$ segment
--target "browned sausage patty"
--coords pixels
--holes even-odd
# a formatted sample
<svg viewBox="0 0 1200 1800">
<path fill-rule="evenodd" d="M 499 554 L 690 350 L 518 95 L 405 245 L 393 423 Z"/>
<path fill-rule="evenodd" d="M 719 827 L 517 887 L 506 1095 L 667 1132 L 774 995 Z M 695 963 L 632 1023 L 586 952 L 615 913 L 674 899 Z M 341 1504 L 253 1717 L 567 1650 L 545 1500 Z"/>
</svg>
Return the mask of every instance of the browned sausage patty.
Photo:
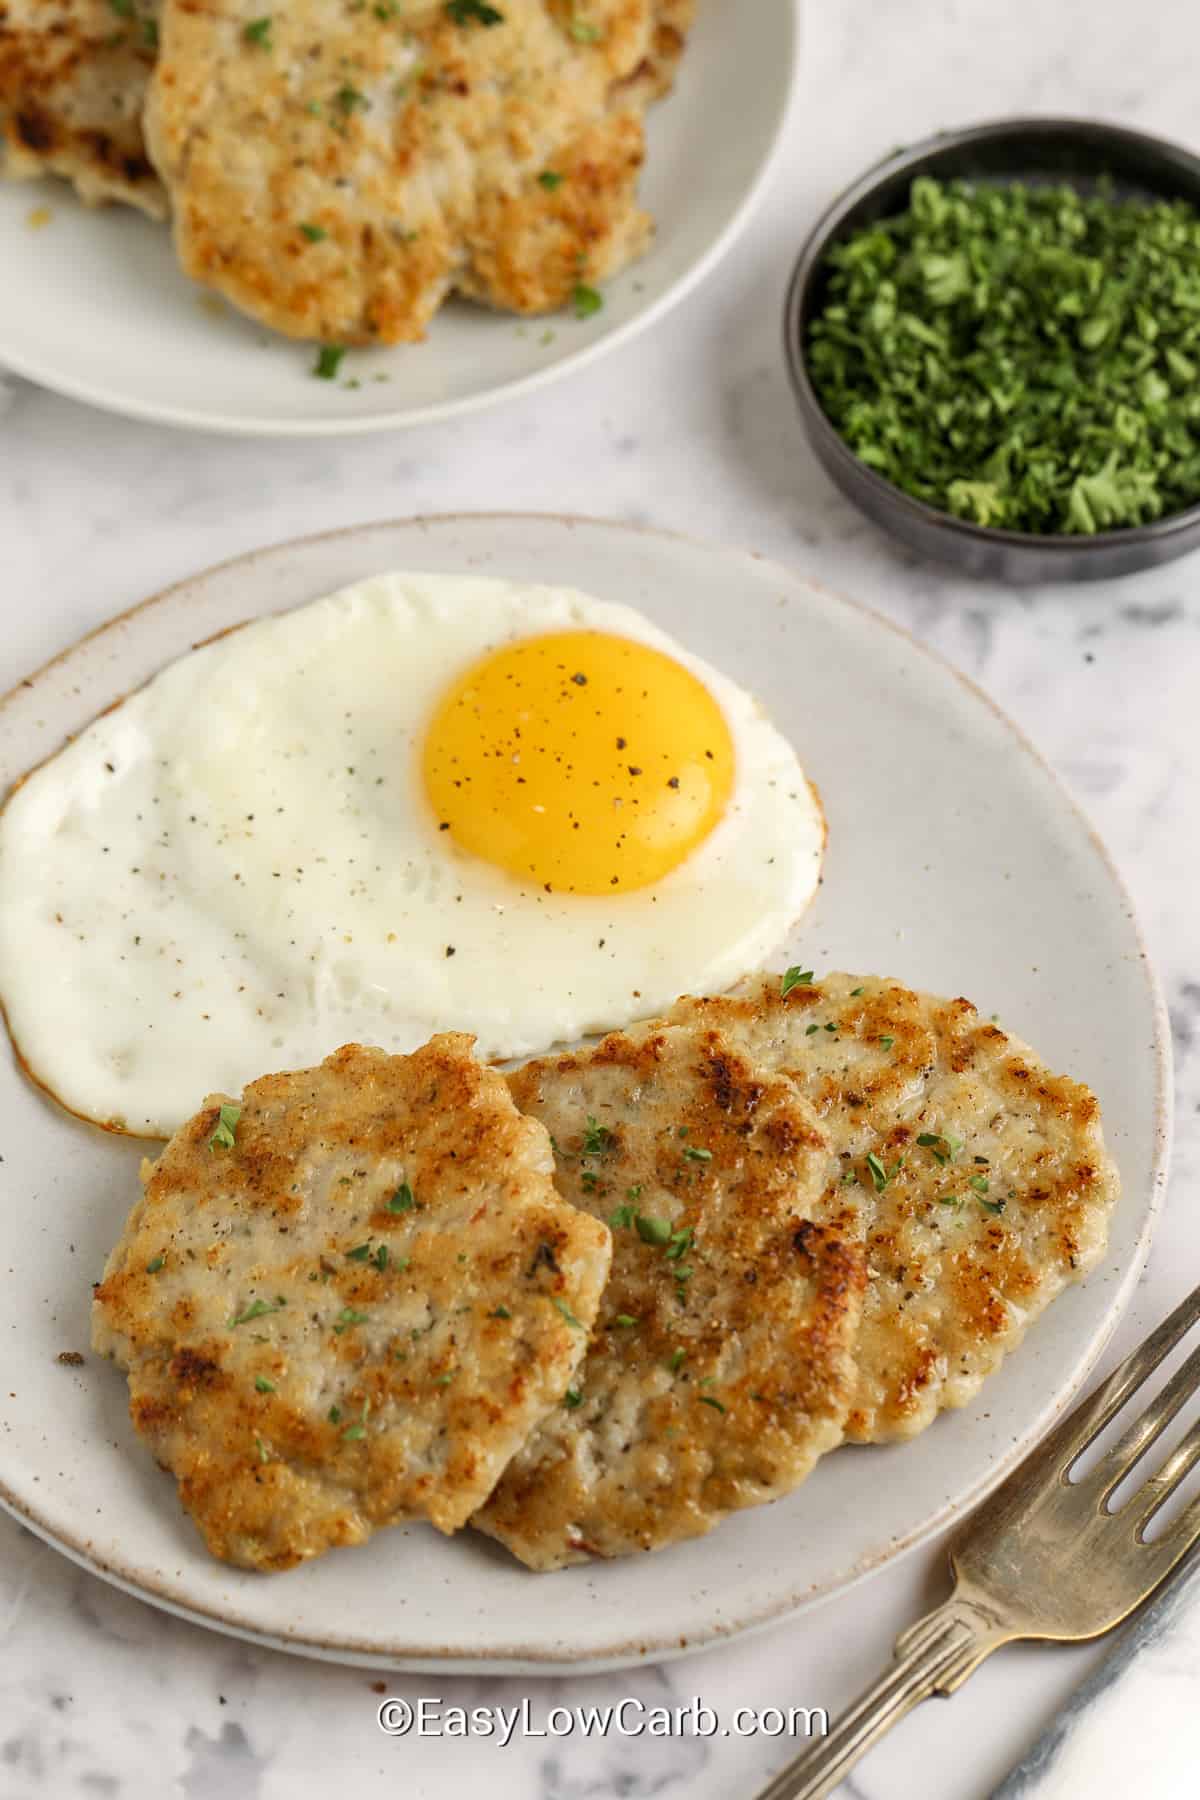
<svg viewBox="0 0 1200 1800">
<path fill-rule="evenodd" d="M 802 1481 L 821 1454 L 839 1444 L 854 1382 L 853 1351 L 864 1285 L 861 1227 L 841 1196 L 838 1162 L 791 1080 L 758 1068 L 720 1033 L 703 1026 L 612 1034 L 592 1050 L 532 1062 L 509 1077 L 514 1099 L 552 1133 L 559 1191 L 573 1204 L 609 1221 L 614 1235 L 613 1266 L 584 1364 L 566 1395 L 513 1460 L 475 1523 L 536 1570 L 658 1547 L 706 1532 L 728 1513 L 784 1495 Z"/>
<path fill-rule="evenodd" d="M 25 0 L 0 0 L 0 129 L 3 135 L 3 173 L 19 179 L 52 173 L 70 179 L 85 202 L 125 201 L 159 219 L 166 215 L 166 196 L 147 155 L 142 132 L 142 110 L 157 47 L 159 0 Z"/>
<path fill-rule="evenodd" d="M 469 1038 L 448 1033 L 408 1057 L 348 1045 L 315 1069 L 265 1077 L 246 1088 L 239 1114 L 213 1097 L 145 1171 L 145 1186 L 95 1292 L 93 1343 L 128 1370 L 133 1424 L 178 1483 L 181 1499 L 215 1556 L 253 1569 L 282 1569 L 402 1519 L 427 1518 L 445 1532 L 465 1524 L 534 1425 L 560 1399 L 581 1359 L 610 1262 L 610 1232 L 555 1194 L 547 1133 L 515 1110 L 502 1078 L 474 1061 Z"/>
<path fill-rule="evenodd" d="M 848 1438 L 871 1442 L 913 1436 L 942 1409 L 966 1404 L 1056 1294 L 1094 1267 L 1105 1250 L 1109 1212 L 1119 1193 L 1118 1175 L 1103 1141 L 1098 1101 L 1085 1086 L 1049 1071 L 1028 1047 L 979 1015 L 966 999 L 941 1000 L 878 977 L 835 974 L 819 982 L 799 982 L 784 996 L 779 975 L 751 978 L 731 996 L 682 1000 L 671 1015 L 676 1021 L 721 1030 L 763 1071 L 786 1072 L 804 1092 L 841 1161 L 847 1198 L 857 1205 L 865 1224 L 869 1286 L 857 1351 L 858 1385 L 847 1427 Z"/>
<path fill-rule="evenodd" d="M 531 314 L 563 306 L 578 288 L 613 273 L 646 247 L 652 227 L 636 202 L 644 106 L 669 85 L 692 0 L 510 0 L 347 6 L 344 0 L 300 0 L 262 20 L 258 0 L 164 0 L 159 61 L 146 108 L 150 152 L 172 196 L 176 247 L 184 269 L 266 324 L 291 336 L 343 343 L 391 343 L 418 339 L 446 294 L 455 288 L 502 308 Z"/>
</svg>

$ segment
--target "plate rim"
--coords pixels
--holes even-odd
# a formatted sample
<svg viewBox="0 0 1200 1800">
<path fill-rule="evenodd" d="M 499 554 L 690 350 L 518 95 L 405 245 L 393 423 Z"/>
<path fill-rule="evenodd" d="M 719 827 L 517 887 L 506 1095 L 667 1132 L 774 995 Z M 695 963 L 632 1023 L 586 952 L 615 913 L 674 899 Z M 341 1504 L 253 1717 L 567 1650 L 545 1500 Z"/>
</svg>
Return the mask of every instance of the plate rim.
<svg viewBox="0 0 1200 1800">
<path fill-rule="evenodd" d="M 534 393 L 570 372 L 579 371 L 655 324 L 688 296 L 724 258 L 757 209 L 779 163 L 787 128 L 798 96 L 804 0 L 781 0 L 780 15 L 786 35 L 787 70 L 779 105 L 759 165 L 731 213 L 704 250 L 658 296 L 612 330 L 588 340 L 555 361 L 487 389 L 450 400 L 373 415 L 308 421 L 211 413 L 123 397 L 101 383 L 59 376 L 39 359 L 0 342 L 0 378 L 6 372 L 73 401 L 112 415 L 154 425 L 220 436 L 291 439 L 360 437 L 376 432 L 406 430 L 480 412 L 485 408 Z"/>
<path fill-rule="evenodd" d="M 896 1562 L 971 1512 L 998 1486 L 1064 1414 L 1083 1388 L 1107 1346 L 1143 1271 L 1164 1203 L 1172 1144 L 1173 1047 L 1165 999 L 1132 895 L 1100 835 L 1069 787 L 1021 728 L 982 687 L 938 651 L 881 611 L 771 556 L 665 528 L 571 513 L 515 511 L 459 511 L 384 518 L 278 540 L 233 555 L 184 576 L 100 623 L 0 694 L 0 714 L 85 646 L 217 575 L 285 553 L 389 530 L 484 524 L 536 523 L 572 531 L 579 527 L 680 545 L 694 552 L 749 562 L 790 589 L 797 581 L 891 633 L 958 682 L 975 701 L 981 701 L 1071 814 L 1103 866 L 1131 928 L 1153 1027 L 1154 1092 L 1149 1195 L 1131 1258 L 1114 1284 L 1103 1319 L 1084 1349 L 1069 1386 L 1057 1392 L 1037 1431 L 1021 1432 L 971 1489 L 945 1500 L 930 1516 L 885 1550 L 798 1596 L 789 1590 L 747 1616 L 719 1619 L 689 1638 L 636 1638 L 579 1654 L 520 1642 L 473 1651 L 458 1647 L 441 1652 L 396 1642 L 382 1649 L 378 1642 L 262 1630 L 247 1618 L 177 1598 L 166 1580 L 159 1585 L 89 1549 L 82 1534 L 71 1537 L 42 1522 L 9 1485 L 0 1466 L 0 1508 L 73 1563 L 147 1604 L 197 1625 L 274 1650 L 336 1663 L 428 1673 L 524 1673 L 560 1677 L 678 1659 L 781 1623 L 851 1591 L 878 1569 Z"/>
</svg>

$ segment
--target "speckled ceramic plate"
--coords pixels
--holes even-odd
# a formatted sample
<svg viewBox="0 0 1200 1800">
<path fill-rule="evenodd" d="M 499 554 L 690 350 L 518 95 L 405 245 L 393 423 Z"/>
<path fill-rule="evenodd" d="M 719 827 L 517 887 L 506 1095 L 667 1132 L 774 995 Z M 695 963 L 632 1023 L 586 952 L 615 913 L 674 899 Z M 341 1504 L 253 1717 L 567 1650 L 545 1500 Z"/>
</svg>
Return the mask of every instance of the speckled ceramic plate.
<svg viewBox="0 0 1200 1800">
<path fill-rule="evenodd" d="M 1144 1259 L 1167 1156 L 1168 1033 L 1127 895 L 1089 827 L 1045 765 L 979 691 L 880 618 L 766 561 L 614 525 L 533 517 L 459 517 L 367 527 L 267 550 L 193 578 L 92 635 L 13 692 L 0 707 L 0 784 L 6 785 L 104 707 L 193 643 L 241 620 L 300 604 L 368 573 L 395 567 L 561 581 L 634 606 L 759 696 L 819 784 L 831 826 L 825 884 L 795 938 L 793 961 L 891 973 L 918 987 L 967 996 L 1098 1091 L 1124 1184 L 1104 1265 L 1055 1304 L 977 1401 L 905 1447 L 838 1451 L 788 1500 L 729 1519 L 712 1536 L 645 1558 L 532 1576 L 487 1539 L 405 1527 L 282 1576 L 252 1576 L 213 1562 L 127 1421 L 124 1377 L 89 1354 L 81 1369 L 59 1365 L 59 1352 L 88 1349 L 90 1287 L 134 1197 L 141 1145 L 104 1135 L 58 1112 L 0 1051 L 0 1282 L 0 1494 L 11 1510 L 71 1556 L 152 1603 L 282 1648 L 378 1665 L 506 1670 L 613 1666 L 672 1655 L 773 1619 L 847 1586 L 954 1518 L 1000 1479 L 1073 1396 L 1113 1326 Z"/>
<path fill-rule="evenodd" d="M 582 321 L 568 314 L 525 322 L 460 302 L 443 308 L 422 345 L 349 353 L 336 380 L 313 380 L 314 349 L 270 334 L 186 279 L 176 265 L 167 229 L 123 207 L 86 210 L 62 182 L 0 184 L 0 364 L 79 400 L 145 420 L 221 432 L 282 435 L 335 435 L 396 428 L 450 416 L 535 387 L 614 348 L 683 298 L 728 248 L 762 188 L 783 126 L 796 68 L 798 0 L 753 0 L 751 29 L 744 0 L 699 0 L 695 25 L 673 94 L 647 115 L 648 154 L 640 194 L 658 226 L 650 253 L 606 286 L 603 311 Z"/>
</svg>

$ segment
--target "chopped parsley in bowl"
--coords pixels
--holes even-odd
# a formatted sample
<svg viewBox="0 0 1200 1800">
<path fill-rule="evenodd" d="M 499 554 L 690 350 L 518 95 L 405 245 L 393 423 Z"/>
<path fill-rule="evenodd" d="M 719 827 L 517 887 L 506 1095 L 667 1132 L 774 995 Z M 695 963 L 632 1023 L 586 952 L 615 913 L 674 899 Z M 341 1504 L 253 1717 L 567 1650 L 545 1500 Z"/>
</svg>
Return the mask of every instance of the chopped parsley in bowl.
<svg viewBox="0 0 1200 1800">
<path fill-rule="evenodd" d="M 1200 533 L 1200 425 L 1200 161 L 1137 133 L 1071 121 L 1016 121 L 959 134 L 889 160 L 882 174 L 859 183 L 822 221 L 797 269 L 787 311 L 788 350 L 794 385 L 815 447 L 830 473 L 867 510 L 922 551 L 949 556 L 975 571 L 1019 579 L 1121 573 L 1189 547 Z M 1187 179 L 1153 181 L 1155 150 L 1186 165 Z"/>
</svg>

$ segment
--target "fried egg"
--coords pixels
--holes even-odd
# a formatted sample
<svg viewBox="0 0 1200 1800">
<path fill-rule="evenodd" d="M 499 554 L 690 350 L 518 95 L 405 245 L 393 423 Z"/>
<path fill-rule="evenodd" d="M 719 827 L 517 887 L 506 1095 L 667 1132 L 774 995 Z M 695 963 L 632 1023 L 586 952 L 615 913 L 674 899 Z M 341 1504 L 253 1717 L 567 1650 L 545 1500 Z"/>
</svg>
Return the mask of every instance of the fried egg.
<svg viewBox="0 0 1200 1800">
<path fill-rule="evenodd" d="M 749 694 L 627 607 L 563 588 L 459 576 L 387 573 L 289 613 L 249 623 L 171 664 L 23 781 L 0 814 L 0 997 L 25 1068 L 74 1113 L 139 1135 L 171 1134 L 210 1090 L 236 1091 L 265 1071 L 309 1066 L 348 1040 L 409 1052 L 438 1030 L 474 1033 L 481 1056 L 510 1059 L 656 1014 L 684 991 L 719 991 L 777 947 L 816 889 L 825 833 L 819 805 L 794 752 Z"/>
</svg>

